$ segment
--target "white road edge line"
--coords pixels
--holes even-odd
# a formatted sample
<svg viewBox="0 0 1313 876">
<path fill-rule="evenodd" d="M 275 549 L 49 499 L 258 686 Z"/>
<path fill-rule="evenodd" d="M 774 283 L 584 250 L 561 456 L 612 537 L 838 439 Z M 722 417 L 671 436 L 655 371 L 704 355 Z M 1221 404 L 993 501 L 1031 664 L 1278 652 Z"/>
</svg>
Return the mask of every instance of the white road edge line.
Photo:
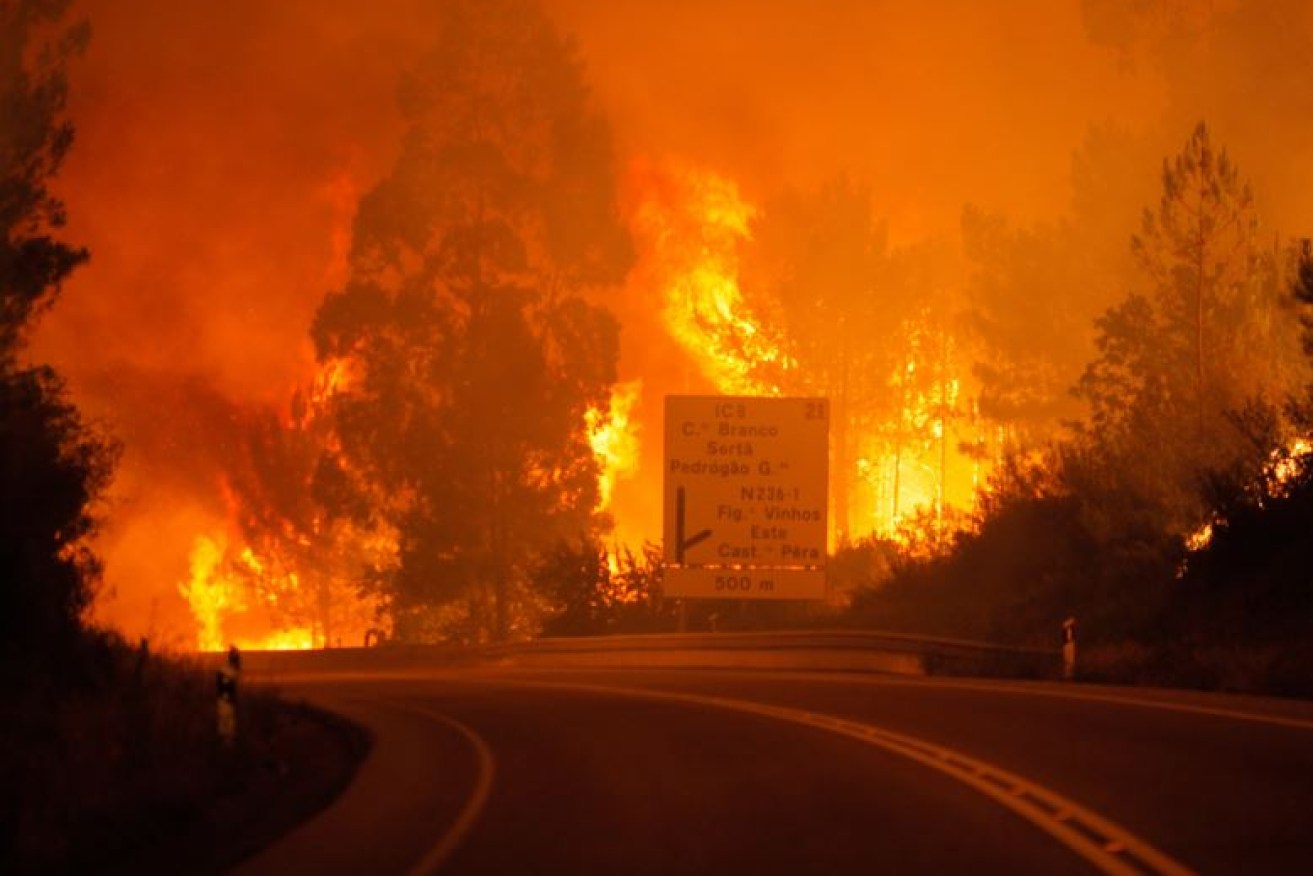
<svg viewBox="0 0 1313 876">
<path fill-rule="evenodd" d="M 409 869 L 408 876 L 428 876 L 439 872 L 479 818 L 490 796 L 496 771 L 495 757 L 487 743 L 474 731 L 466 725 L 447 715 L 417 706 L 388 700 L 385 705 L 418 714 L 449 726 L 457 731 L 471 744 L 478 758 L 478 766 L 475 786 L 458 816 L 438 842 L 428 850 L 420 860 Z"/>
<path fill-rule="evenodd" d="M 1081 689 L 1064 690 L 1028 686 L 1024 683 L 994 684 L 987 681 L 960 680 L 945 676 L 922 679 L 864 676 L 858 673 L 837 673 L 820 670 L 783 670 L 770 672 L 773 677 L 870 686 L 898 686 L 986 691 L 1013 695 L 1096 702 L 1147 709 L 1176 712 L 1309 731 L 1313 731 L 1313 720 L 1243 710 L 1143 698 L 1129 692 L 1125 694 L 1099 693 Z M 276 683 L 321 682 L 327 679 L 360 680 L 435 678 L 450 678 L 453 670 L 443 667 L 421 675 L 398 672 L 344 672 L 321 674 L 309 672 L 289 674 L 277 677 Z M 615 667 L 534 667 L 529 671 L 575 673 L 582 669 L 608 671 Z M 743 671 L 725 667 L 713 671 L 734 673 Z M 273 683 L 274 678 L 258 678 L 259 682 Z"/>
<path fill-rule="evenodd" d="M 927 689 L 949 689 L 993 692 L 1011 695 L 1096 702 L 1147 709 L 1176 712 L 1309 731 L 1313 731 L 1313 720 L 1235 709 L 1137 697 L 1133 692 L 1117 693 L 1099 693 L 1092 690 L 1031 687 L 1022 682 L 1007 684 L 997 684 L 986 681 L 963 680 L 945 676 L 922 679 L 864 676 L 857 673 L 838 674 L 824 671 L 785 670 L 771 673 L 772 677 L 839 684 L 859 684 L 869 686 L 915 687 Z M 575 673 L 579 668 L 573 667 L 562 671 Z M 734 673 L 733 667 L 718 671 Z M 606 672 L 609 667 L 597 667 Z"/>
<path fill-rule="evenodd" d="M 737 711 L 794 723 L 839 734 L 891 751 L 952 777 L 995 800 L 1063 844 L 1105 874 L 1157 873 L 1181 876 L 1195 872 L 1117 824 L 1052 791 L 998 767 L 944 747 L 869 724 L 802 710 L 721 697 L 675 692 L 588 684 L 499 678 L 494 684 L 560 689 L 660 700 Z"/>
<path fill-rule="evenodd" d="M 939 683 L 915 682 L 899 682 L 928 687 L 949 687 L 959 689 L 1005 693 L 1015 695 L 1060 698 L 1105 703 L 1215 717 L 1303 730 L 1313 730 L 1313 721 L 1304 719 L 1224 708 L 1141 698 L 1133 696 L 1122 696 L 1075 690 L 1069 691 L 1027 687 L 990 684 L 986 682 L 946 681 Z M 880 683 L 872 678 L 871 683 Z"/>
</svg>

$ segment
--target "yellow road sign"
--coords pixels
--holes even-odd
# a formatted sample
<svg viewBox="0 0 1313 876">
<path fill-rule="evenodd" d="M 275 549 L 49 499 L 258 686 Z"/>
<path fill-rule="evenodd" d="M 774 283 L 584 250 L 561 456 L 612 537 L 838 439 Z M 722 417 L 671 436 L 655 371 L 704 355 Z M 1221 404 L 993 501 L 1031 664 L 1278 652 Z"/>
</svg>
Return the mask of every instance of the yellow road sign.
<svg viewBox="0 0 1313 876">
<path fill-rule="evenodd" d="M 770 398 L 714 396 L 672 396 L 666 398 L 664 473 L 664 558 L 668 569 L 823 569 L 826 557 L 827 469 L 829 402 L 822 398 Z M 732 595 L 715 589 L 716 574 L 684 576 L 681 581 L 711 582 L 713 592 L 695 595 L 731 595 L 747 598 L 817 598 L 815 576 L 772 576 L 761 579 L 771 585 L 765 589 L 754 586 Z M 798 582 L 798 586 L 775 590 L 776 580 Z M 668 573 L 667 592 L 675 595 L 668 585 L 681 575 Z"/>
</svg>

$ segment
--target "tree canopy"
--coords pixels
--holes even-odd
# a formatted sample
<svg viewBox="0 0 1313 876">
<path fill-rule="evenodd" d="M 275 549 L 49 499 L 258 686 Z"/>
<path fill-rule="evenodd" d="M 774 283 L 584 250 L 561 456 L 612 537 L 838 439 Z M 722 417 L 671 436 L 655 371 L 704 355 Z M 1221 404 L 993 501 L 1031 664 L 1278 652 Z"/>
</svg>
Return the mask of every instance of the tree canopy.
<svg viewBox="0 0 1313 876">
<path fill-rule="evenodd" d="M 62 18 L 68 3 L 57 0 L 22 0 L 0 3 L 0 245 L 0 496 L 0 650 L 6 666 L 34 666 L 34 655 L 59 654 L 80 631 L 83 612 L 90 601 L 100 568 L 85 542 L 97 525 L 91 506 L 110 481 L 116 447 L 88 429 L 53 369 L 23 362 L 27 336 L 37 316 L 52 304 L 64 279 L 87 258 L 87 252 L 58 238 L 65 219 L 64 206 L 48 187 L 72 143 L 73 129 L 64 116 L 67 87 L 65 65 L 85 47 L 89 32 L 85 24 L 63 27 Z"/>
<path fill-rule="evenodd" d="M 590 106 L 575 53 L 535 4 L 526 0 L 452 0 L 444 5 L 433 50 L 401 87 L 401 108 L 409 124 L 397 165 L 358 205 L 348 282 L 324 298 L 312 332 L 321 360 L 345 360 L 350 377 L 333 399 L 334 468 L 399 535 L 398 566 L 384 587 L 397 631 L 403 637 L 439 635 L 504 638 L 532 622 L 534 598 L 528 589 L 535 556 L 550 545 L 590 533 L 605 522 L 597 516 L 597 466 L 586 433 L 586 412 L 605 410 L 616 374 L 619 326 L 590 296 L 623 277 L 631 260 L 628 238 L 617 217 L 608 128 Z"/>
<path fill-rule="evenodd" d="M 58 230 L 65 224 L 65 206 L 48 188 L 73 142 L 73 126 L 64 116 L 67 90 L 66 63 L 84 49 L 90 34 L 86 22 L 61 30 L 57 28 L 69 3 L 65 0 L 20 0 L 0 4 L 0 169 L 0 295 L 0 361 L 10 367 L 35 316 L 52 304 L 64 279 L 89 257 L 85 250 L 57 239 Z"/>
<path fill-rule="evenodd" d="M 1091 406 L 1085 434 L 1147 498 L 1160 503 L 1179 528 L 1197 524 L 1202 512 L 1201 476 L 1206 470 L 1228 468 L 1238 455 L 1251 450 L 1235 425 L 1235 415 L 1253 398 L 1280 399 L 1296 388 L 1297 377 L 1278 364 L 1298 361 L 1298 323 L 1283 302 L 1287 296 L 1278 275 L 1278 261 L 1258 244 L 1259 219 L 1251 192 L 1225 151 L 1214 147 L 1207 127 L 1199 124 L 1178 156 L 1164 163 L 1161 200 L 1156 210 L 1145 210 L 1141 231 L 1131 242 L 1139 273 L 1139 286 L 1096 321 L 1098 353 L 1079 380 L 1075 392 Z"/>
</svg>

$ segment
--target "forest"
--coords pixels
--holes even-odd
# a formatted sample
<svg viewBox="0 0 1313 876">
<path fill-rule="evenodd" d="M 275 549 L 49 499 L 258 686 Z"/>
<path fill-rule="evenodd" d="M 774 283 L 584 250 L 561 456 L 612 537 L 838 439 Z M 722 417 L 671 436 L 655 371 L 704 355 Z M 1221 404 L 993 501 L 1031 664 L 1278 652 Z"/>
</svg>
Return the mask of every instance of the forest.
<svg viewBox="0 0 1313 876">
<path fill-rule="evenodd" d="M 87 635 L 119 636 L 165 649 L 356 647 L 366 641 L 490 643 L 547 635 L 847 625 L 1046 647 L 1076 617 L 1085 678 L 1308 693 L 1313 683 L 1305 528 L 1313 435 L 1313 261 L 1308 244 L 1306 78 L 1313 19 L 1300 5 L 1075 2 L 932 28 L 879 4 L 863 13 L 825 9 L 781 45 L 788 10 L 771 8 L 728 52 L 725 23 L 743 19 L 742 3 L 711 4 L 701 25 L 636 4 L 603 13 L 565 0 L 402 2 L 376 14 L 328 3 L 300 55 L 284 39 L 312 14 L 304 2 L 274 12 L 239 3 L 220 17 L 47 0 L 11 0 L 4 8 L 2 332 L 6 655 L 69 652 Z M 813 604 L 675 603 L 663 596 L 659 539 L 661 398 L 678 393 L 829 398 L 829 599 Z M 1051 58 L 1006 58 L 1011 26 L 1041 31 L 1070 52 L 1072 86 L 1090 90 L 1089 113 L 1038 121 L 1072 105 L 1064 85 L 1034 79 Z M 698 78 L 626 48 L 649 25 L 655 44 L 690 52 Z M 792 62 L 847 27 L 829 80 Z M 934 69 L 899 93 L 876 91 L 929 57 Z M 246 60 L 244 78 L 206 61 L 226 52 Z M 987 125 L 1014 98 L 1032 115 Z M 153 27 L 168 38 L 137 46 L 125 35 Z M 880 95 L 879 128 L 854 107 Z"/>
</svg>

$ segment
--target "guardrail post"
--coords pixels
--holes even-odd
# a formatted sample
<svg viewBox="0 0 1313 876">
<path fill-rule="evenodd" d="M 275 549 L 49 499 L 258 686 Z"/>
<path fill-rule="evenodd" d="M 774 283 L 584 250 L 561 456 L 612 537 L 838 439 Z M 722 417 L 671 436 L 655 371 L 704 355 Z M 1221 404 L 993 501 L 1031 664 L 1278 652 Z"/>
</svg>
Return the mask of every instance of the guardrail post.
<svg viewBox="0 0 1313 876">
<path fill-rule="evenodd" d="M 233 644 L 229 649 L 225 663 L 216 674 L 217 721 L 219 738 L 224 745 L 230 747 L 235 743 L 236 731 L 236 706 L 241 665 L 241 656 L 238 648 Z"/>
<path fill-rule="evenodd" d="M 1076 619 L 1070 615 L 1062 624 L 1062 645 L 1063 679 L 1069 681 L 1073 679 L 1075 674 L 1076 654 Z"/>
</svg>

